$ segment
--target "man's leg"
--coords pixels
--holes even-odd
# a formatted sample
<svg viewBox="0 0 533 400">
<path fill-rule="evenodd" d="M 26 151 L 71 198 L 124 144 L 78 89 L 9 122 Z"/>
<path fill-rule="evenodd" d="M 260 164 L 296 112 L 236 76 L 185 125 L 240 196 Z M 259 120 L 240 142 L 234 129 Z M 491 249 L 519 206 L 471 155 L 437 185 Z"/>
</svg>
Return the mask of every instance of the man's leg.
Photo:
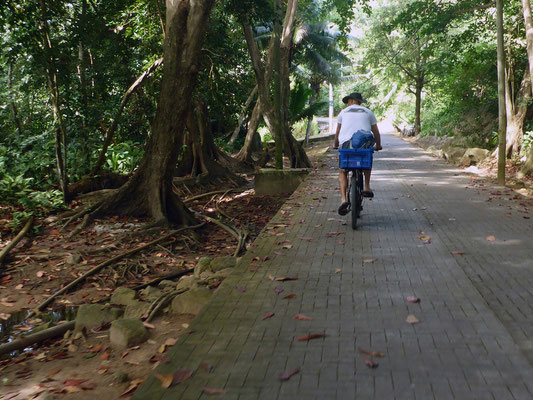
<svg viewBox="0 0 533 400">
<path fill-rule="evenodd" d="M 347 176 L 348 172 L 345 170 L 340 169 L 342 170 L 339 170 L 339 183 L 341 194 L 341 204 L 347 202 L 346 193 L 348 185 L 348 181 Z"/>
<path fill-rule="evenodd" d="M 372 192 L 370 185 L 371 169 L 367 170 L 364 170 L 364 176 L 365 180 L 364 191 L 367 192 Z"/>
</svg>

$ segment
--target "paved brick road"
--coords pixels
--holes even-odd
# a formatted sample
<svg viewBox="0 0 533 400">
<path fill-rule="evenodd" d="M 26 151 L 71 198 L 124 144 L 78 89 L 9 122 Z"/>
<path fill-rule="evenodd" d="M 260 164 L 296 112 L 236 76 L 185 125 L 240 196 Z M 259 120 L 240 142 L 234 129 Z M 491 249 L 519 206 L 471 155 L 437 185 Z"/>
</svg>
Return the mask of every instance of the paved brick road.
<svg viewBox="0 0 533 400">
<path fill-rule="evenodd" d="M 169 353 L 170 363 L 159 366 L 156 372 L 164 374 L 183 368 L 195 371 L 190 379 L 165 390 L 152 375 L 137 392 L 133 399 L 291 399 L 378 399 L 382 400 L 435 399 L 533 399 L 533 226 L 529 210 L 533 205 L 531 200 L 514 199 L 514 193 L 465 175 L 460 171 L 391 135 L 384 135 L 384 150 L 376 155 L 373 176 L 375 199 L 366 202 L 359 230 L 353 231 L 336 212 L 338 205 L 335 153 L 331 154 L 317 173 L 311 175 L 284 206 L 242 261 L 236 272 L 227 279 L 191 326 L 194 333 L 182 337 Z M 358 348 L 385 353 L 383 358 L 373 358 L 380 366 L 370 369 Z M 227 393 L 220 396 L 202 394 L 202 387 L 223 388 Z M 295 337 L 318 332 L 327 336 L 305 342 Z M 297 368 L 301 370 L 287 381 L 279 380 L 280 373 Z M 406 323 L 407 315 L 414 315 L 421 321 L 417 324 Z M 291 281 L 271 281 L 271 277 L 299 277 Z M 294 314 L 303 314 L 313 319 L 308 321 L 293 319 Z M 419 297 L 421 302 L 413 305 L 405 300 L 409 296 Z M 204 362 L 215 368 L 210 373 L 198 367 Z M 272 318 L 262 320 L 268 312 L 276 313 Z M 431 236 L 430 243 L 425 244 L 422 236 Z M 296 294 L 295 299 L 282 299 L 288 294 Z"/>
</svg>

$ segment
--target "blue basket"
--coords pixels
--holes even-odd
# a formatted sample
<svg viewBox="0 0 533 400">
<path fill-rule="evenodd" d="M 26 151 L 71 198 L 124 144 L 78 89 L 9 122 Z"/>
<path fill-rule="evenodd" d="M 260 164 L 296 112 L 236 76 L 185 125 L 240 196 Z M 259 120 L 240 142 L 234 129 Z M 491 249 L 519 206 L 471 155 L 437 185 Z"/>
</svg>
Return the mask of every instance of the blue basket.
<svg viewBox="0 0 533 400">
<path fill-rule="evenodd" d="M 345 169 L 372 169 L 372 164 L 373 154 L 374 150 L 371 148 L 369 149 L 339 149 L 340 157 L 340 168 Z"/>
</svg>

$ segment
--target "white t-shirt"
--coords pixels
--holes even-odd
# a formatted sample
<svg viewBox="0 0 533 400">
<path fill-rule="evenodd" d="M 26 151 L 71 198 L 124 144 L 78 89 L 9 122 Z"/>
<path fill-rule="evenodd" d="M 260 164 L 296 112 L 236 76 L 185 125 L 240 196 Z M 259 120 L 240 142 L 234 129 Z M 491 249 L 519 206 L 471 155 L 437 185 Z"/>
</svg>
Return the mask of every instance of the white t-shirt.
<svg viewBox="0 0 533 400">
<path fill-rule="evenodd" d="M 365 107 L 358 105 L 352 105 L 347 107 L 340 112 L 338 116 L 337 123 L 342 126 L 339 135 L 339 145 L 351 139 L 352 135 L 359 130 L 363 130 L 371 132 L 371 126 L 377 124 L 376 118 L 372 111 Z"/>
</svg>

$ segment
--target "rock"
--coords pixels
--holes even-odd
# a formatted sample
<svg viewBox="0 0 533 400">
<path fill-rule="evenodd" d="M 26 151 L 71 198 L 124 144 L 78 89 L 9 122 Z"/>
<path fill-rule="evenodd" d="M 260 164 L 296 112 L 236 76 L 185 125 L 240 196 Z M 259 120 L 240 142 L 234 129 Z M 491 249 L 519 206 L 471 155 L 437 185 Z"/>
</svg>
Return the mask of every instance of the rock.
<svg viewBox="0 0 533 400">
<path fill-rule="evenodd" d="M 214 276 L 214 273 L 210 271 L 203 271 L 200 275 L 199 279 L 202 281 L 208 280 Z"/>
<path fill-rule="evenodd" d="M 162 291 L 161 290 L 157 288 L 152 286 L 148 286 L 148 287 L 142 290 L 141 291 L 142 297 L 150 301 L 154 301 L 162 295 Z"/>
<path fill-rule="evenodd" d="M 201 273 L 204 271 L 209 270 L 209 267 L 212 260 L 210 257 L 201 257 L 195 267 L 194 272 L 194 276 L 198 278 L 199 278 Z"/>
<path fill-rule="evenodd" d="M 477 148 L 468 148 L 460 161 L 460 164 L 466 166 L 476 165 L 478 164 L 490 155 L 490 151 L 485 149 Z"/>
<path fill-rule="evenodd" d="M 233 268 L 229 268 L 227 269 L 221 270 L 213 274 L 211 274 L 211 276 L 205 279 L 208 284 L 209 284 L 215 280 L 223 281 L 229 274 L 233 272 L 234 269 Z"/>
<path fill-rule="evenodd" d="M 124 313 L 124 318 L 141 318 L 147 314 L 149 310 L 150 306 L 150 302 L 144 302 L 136 301 L 133 303 L 129 303 L 131 304 L 127 305 Z"/>
<path fill-rule="evenodd" d="M 209 270 L 213 272 L 217 272 L 218 271 L 230 268 L 234 268 L 236 265 L 236 258 L 232 256 L 225 256 L 223 257 L 219 257 L 212 260 L 209 266 Z"/>
<path fill-rule="evenodd" d="M 75 325 L 75 332 L 81 331 L 83 328 L 90 329 L 95 328 L 104 324 L 109 323 L 117 319 L 122 315 L 123 311 L 117 308 L 110 308 L 110 307 L 97 304 L 85 304 L 80 306 L 76 316 Z"/>
<path fill-rule="evenodd" d="M 124 383 L 129 381 L 130 379 L 127 373 L 122 371 L 116 371 L 111 377 L 111 381 L 114 383 Z"/>
<path fill-rule="evenodd" d="M 69 254 L 64 262 L 69 265 L 74 265 L 79 264 L 82 260 L 82 256 L 79 254 Z"/>
<path fill-rule="evenodd" d="M 186 275 L 188 276 L 183 276 L 178 282 L 177 287 L 176 285 L 176 290 L 196 288 L 198 285 L 198 280 L 200 280 L 193 275 Z"/>
<path fill-rule="evenodd" d="M 180 295 L 176 296 L 172 302 L 171 307 L 171 311 L 174 313 L 186 314 L 190 314 L 197 315 L 209 300 L 212 295 L 211 290 L 203 287 L 199 287 L 190 290 Z"/>
<path fill-rule="evenodd" d="M 132 347 L 140 344 L 144 342 L 148 339 L 149 333 L 147 329 L 144 326 L 141 320 L 136 318 L 130 318 L 126 319 L 120 319 L 112 322 L 110 332 L 110 342 L 113 347 L 123 349 Z"/>
<path fill-rule="evenodd" d="M 110 300 L 110 304 L 123 305 L 128 305 L 136 301 L 137 296 L 137 292 L 129 288 L 123 287 L 118 287 L 113 293 Z"/>
<path fill-rule="evenodd" d="M 452 146 L 443 146 L 442 150 L 444 154 L 444 158 L 450 162 L 450 163 L 457 164 L 461 161 L 462 158 L 465 153 L 465 148 L 458 147 Z"/>
<path fill-rule="evenodd" d="M 162 280 L 158 285 L 158 287 L 165 291 L 169 289 L 173 289 L 172 290 L 176 287 L 176 282 L 169 280 Z"/>
</svg>

